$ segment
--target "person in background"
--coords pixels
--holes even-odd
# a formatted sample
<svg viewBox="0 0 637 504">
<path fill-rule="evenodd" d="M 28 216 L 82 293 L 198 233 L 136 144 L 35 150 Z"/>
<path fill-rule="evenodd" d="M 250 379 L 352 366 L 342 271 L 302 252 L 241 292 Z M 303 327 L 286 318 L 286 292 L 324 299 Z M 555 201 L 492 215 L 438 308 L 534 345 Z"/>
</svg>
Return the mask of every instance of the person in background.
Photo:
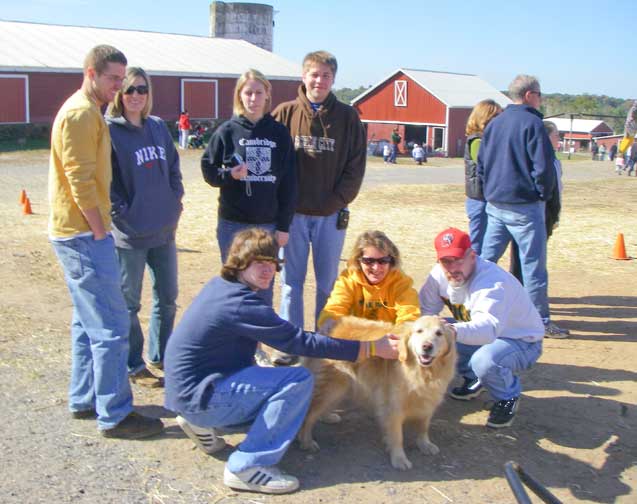
<svg viewBox="0 0 637 504">
<path fill-rule="evenodd" d="M 502 108 L 493 100 L 487 99 L 478 103 L 473 109 L 467 121 L 466 130 L 467 139 L 465 145 L 464 159 L 465 169 L 465 187 L 466 197 L 465 206 L 467 215 L 469 219 L 469 231 L 473 248 L 479 256 L 482 248 L 482 243 L 487 225 L 486 203 L 483 192 L 482 183 L 477 172 L 477 161 L 483 132 L 489 122 L 495 117 L 502 112 Z"/>
<path fill-rule="evenodd" d="M 412 155 L 413 159 L 417 162 L 418 165 L 422 165 L 423 162 L 427 162 L 424 148 L 420 145 L 417 143 L 415 143 L 412 150 Z"/>
<path fill-rule="evenodd" d="M 481 255 L 485 259 L 497 263 L 511 240 L 519 246 L 524 285 L 542 318 L 548 335 L 565 334 L 569 333 L 551 321 L 548 298 L 548 274 L 546 262 L 546 203 L 552 196 L 557 181 L 554 162 L 555 154 L 542 120 L 543 116 L 539 111 L 541 104 L 541 93 L 539 81 L 535 77 L 527 75 L 518 75 L 508 87 L 513 104 L 509 105 L 486 126 L 478 157 L 478 175 L 482 179 L 488 219 Z"/>
<path fill-rule="evenodd" d="M 389 162 L 396 165 L 396 161 L 398 152 L 398 146 L 402 140 L 402 138 L 399 133 L 399 129 L 397 125 L 393 130 L 391 136 L 391 152 Z"/>
<path fill-rule="evenodd" d="M 209 455 L 222 450 L 226 445 L 220 430 L 247 429 L 247 436 L 229 456 L 224 471 L 223 481 L 229 488 L 274 494 L 293 493 L 299 486 L 298 479 L 279 470 L 276 466 L 291 445 L 305 417 L 312 399 L 313 377 L 307 368 L 297 366 L 272 368 L 256 366 L 254 357 L 257 344 L 261 342 L 292 354 L 351 361 L 362 360 L 372 356 L 396 360 L 398 340 L 387 335 L 374 342 L 344 341 L 305 331 L 278 317 L 270 305 L 266 304 L 258 292 L 269 287 L 280 264 L 278 257 L 278 244 L 273 236 L 263 229 L 251 228 L 236 233 L 220 275 L 208 282 L 187 309 L 170 340 L 166 360 L 166 407 L 178 414 L 177 422 L 197 447 Z"/>
<path fill-rule="evenodd" d="M 188 137 L 190 132 L 191 126 L 188 110 L 183 110 L 179 118 L 178 124 L 179 136 L 179 147 L 182 149 L 188 149 Z"/>
<path fill-rule="evenodd" d="M 82 87 L 68 98 L 57 113 L 52 127 L 48 190 L 50 210 L 48 232 L 51 243 L 62 267 L 73 305 L 71 329 L 71 375 L 68 405 L 73 419 L 97 419 L 98 431 L 105 437 L 132 439 L 147 437 L 160 433 L 164 428 L 161 420 L 142 416 L 133 411 L 133 398 L 127 371 L 129 319 L 121 289 L 121 280 L 113 239 L 110 234 L 111 220 L 110 188 L 112 179 L 110 134 L 100 108 L 113 100 L 125 77 L 127 61 L 123 53 L 112 46 L 100 45 L 90 50 L 84 61 Z"/>
<path fill-rule="evenodd" d="M 280 248 L 286 246 L 289 238 L 289 231 L 297 199 L 297 190 L 294 152 L 291 138 L 287 129 L 270 115 L 271 99 L 271 84 L 260 71 L 252 69 L 243 73 L 236 82 L 233 103 L 233 117 L 216 129 L 201 160 L 201 167 L 204 179 L 209 185 L 219 188 L 218 218 L 216 235 L 221 255 L 222 264 L 226 262 L 228 251 L 235 234 L 244 229 L 257 226 L 273 233 Z M 272 288 L 262 290 L 268 304 L 272 305 Z"/>
<path fill-rule="evenodd" d="M 615 143 L 610 147 L 609 152 L 609 160 L 612 161 L 614 160 L 617 154 L 618 148 L 618 144 Z"/>
<path fill-rule="evenodd" d="M 545 218 L 547 241 L 553 233 L 554 229 L 558 227 L 561 209 L 563 187 L 562 176 L 562 167 L 560 161 L 555 154 L 554 164 L 557 183 L 554 188 L 552 196 L 546 203 L 546 213 Z M 524 285 L 524 280 L 520 263 L 518 244 L 512 241 L 511 244 L 511 260 L 509 272 L 513 275 Z M 555 150 L 559 142 L 559 131 L 555 123 L 548 121 L 543 122 L 552 145 Z M 569 333 L 568 329 L 561 332 L 550 333 L 545 334 L 547 338 L 561 339 L 566 338 Z"/>
<path fill-rule="evenodd" d="M 162 369 L 166 345 L 174 324 L 178 291 L 178 272 L 175 236 L 182 209 L 183 187 L 179 156 L 167 126 L 160 118 L 151 115 L 153 100 L 151 79 L 141 67 L 128 67 L 122 87 L 107 110 L 106 120 L 109 126 L 112 142 L 113 181 L 111 187 L 113 232 L 120 269 L 122 289 L 130 318 L 128 370 L 132 382 L 155 388 L 162 385 L 162 380 L 156 377 L 147 367 L 143 357 L 144 337 L 139 318 L 140 303 L 145 267 L 149 269 L 152 291 L 152 306 L 148 334 L 147 362 L 152 368 Z"/>
<path fill-rule="evenodd" d="M 383 147 L 383 158 L 385 165 L 389 162 L 391 154 L 391 147 L 389 143 L 385 143 Z"/>
<path fill-rule="evenodd" d="M 366 133 L 355 109 L 339 101 L 331 91 L 337 70 L 337 59 L 325 50 L 307 54 L 302 64 L 302 80 L 296 100 L 280 104 L 273 113 L 274 118 L 287 127 L 294 141 L 299 190 L 295 213 L 290 228 L 290 239 L 285 248 L 285 263 L 281 277 L 281 316 L 297 327 L 304 327 L 304 311 L 303 292 L 311 247 L 316 283 L 315 322 L 323 308 L 339 272 L 339 262 L 345 238 L 349 215 L 347 207 L 357 196 L 364 177 L 366 161 Z M 295 357 L 278 354 L 274 362 L 285 366 L 295 361 Z"/>
</svg>

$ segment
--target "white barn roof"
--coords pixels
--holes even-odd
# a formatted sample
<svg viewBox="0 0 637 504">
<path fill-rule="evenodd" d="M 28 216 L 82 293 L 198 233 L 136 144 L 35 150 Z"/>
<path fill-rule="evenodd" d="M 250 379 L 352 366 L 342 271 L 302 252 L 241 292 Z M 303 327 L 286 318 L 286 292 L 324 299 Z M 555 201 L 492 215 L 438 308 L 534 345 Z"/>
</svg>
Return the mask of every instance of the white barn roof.
<svg viewBox="0 0 637 504">
<path fill-rule="evenodd" d="M 84 58 L 91 48 L 99 44 L 113 45 L 124 52 L 130 65 L 141 66 L 151 74 L 162 75 L 226 77 L 236 77 L 251 67 L 257 68 L 271 79 L 300 80 L 301 67 L 275 54 L 242 40 L 130 30 L 43 24 L 0 20 L 0 71 L 63 72 L 81 72 Z"/>
<path fill-rule="evenodd" d="M 476 75 L 400 68 L 354 99 L 352 103 L 359 101 L 366 95 L 374 90 L 398 72 L 402 72 L 416 82 L 450 108 L 471 108 L 483 99 L 492 99 L 503 107 L 512 103 L 510 99 L 491 85 Z"/>
<path fill-rule="evenodd" d="M 579 119 L 573 119 L 572 131 L 580 133 L 589 133 L 602 124 L 608 126 L 605 122 L 601 120 Z M 560 118 L 555 117 L 545 119 L 552 122 L 554 122 L 560 132 L 571 132 L 571 122 L 570 118 Z"/>
</svg>

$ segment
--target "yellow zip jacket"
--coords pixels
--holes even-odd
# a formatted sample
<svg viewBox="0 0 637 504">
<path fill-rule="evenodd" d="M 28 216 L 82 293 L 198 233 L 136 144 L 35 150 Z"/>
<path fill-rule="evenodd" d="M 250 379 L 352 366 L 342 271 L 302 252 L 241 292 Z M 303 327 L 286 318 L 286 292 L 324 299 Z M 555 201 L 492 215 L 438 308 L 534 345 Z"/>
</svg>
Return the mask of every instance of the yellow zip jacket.
<svg viewBox="0 0 637 504">
<path fill-rule="evenodd" d="M 398 324 L 417 319 L 420 315 L 420 309 L 418 295 L 413 286 L 413 280 L 398 269 L 391 269 L 382 282 L 376 285 L 370 285 L 362 271 L 346 269 L 338 277 L 328 300 L 319 317 L 318 328 L 328 319 L 337 319 L 347 315 L 351 315 L 372 320 L 386 321 L 391 323 Z"/>
<path fill-rule="evenodd" d="M 91 230 L 81 210 L 86 210 L 97 207 L 101 216 L 106 231 L 110 231 L 111 223 L 110 213 L 111 209 L 110 190 L 112 174 L 111 161 L 111 142 L 109 130 L 99 108 L 82 90 L 78 90 L 66 100 L 56 115 L 52 129 L 48 187 L 50 208 L 49 223 L 49 235 L 53 238 L 69 238 Z"/>
</svg>

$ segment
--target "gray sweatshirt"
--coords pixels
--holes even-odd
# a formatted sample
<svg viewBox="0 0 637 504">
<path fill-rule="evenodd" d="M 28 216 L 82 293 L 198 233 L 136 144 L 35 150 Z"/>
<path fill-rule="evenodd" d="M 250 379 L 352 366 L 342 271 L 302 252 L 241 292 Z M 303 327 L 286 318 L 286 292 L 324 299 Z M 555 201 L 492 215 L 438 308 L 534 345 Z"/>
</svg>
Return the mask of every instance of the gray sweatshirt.
<svg viewBox="0 0 637 504">
<path fill-rule="evenodd" d="M 182 208 L 181 200 L 184 192 L 179 164 L 179 157 L 168 129 L 162 120 L 151 115 L 145 119 L 142 127 L 135 126 L 122 117 L 112 117 L 106 116 L 106 120 L 109 126 L 112 142 L 112 158 L 113 178 L 111 188 L 113 234 L 117 248 L 150 248 L 163 245 L 175 239 L 175 233 Z"/>
</svg>

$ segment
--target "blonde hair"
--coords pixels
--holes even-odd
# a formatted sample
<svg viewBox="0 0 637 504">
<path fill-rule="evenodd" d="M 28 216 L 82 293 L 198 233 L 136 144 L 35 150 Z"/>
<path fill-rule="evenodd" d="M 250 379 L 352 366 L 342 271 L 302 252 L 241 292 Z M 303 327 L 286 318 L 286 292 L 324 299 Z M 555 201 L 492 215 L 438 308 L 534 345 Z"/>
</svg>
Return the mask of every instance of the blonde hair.
<svg viewBox="0 0 637 504">
<path fill-rule="evenodd" d="M 148 88 L 146 103 L 141 112 L 142 119 L 145 119 L 149 116 L 152 109 L 152 87 L 150 78 L 146 72 L 141 67 L 128 67 L 121 88 L 117 92 L 113 100 L 108 106 L 106 114 L 112 117 L 120 117 L 125 114 L 125 108 L 123 102 L 123 96 L 126 90 L 137 77 L 141 77 L 145 82 Z"/>
<path fill-rule="evenodd" d="M 337 62 L 336 57 L 327 51 L 322 50 L 309 53 L 305 56 L 302 64 L 303 72 L 307 71 L 312 64 L 324 64 L 330 67 L 335 78 L 338 66 Z"/>
<path fill-rule="evenodd" d="M 233 95 L 233 115 L 245 115 L 246 111 L 241 100 L 241 96 L 240 95 L 243 88 L 248 80 L 255 80 L 263 84 L 267 96 L 263 114 L 270 112 L 272 99 L 271 94 L 272 88 L 271 84 L 264 75 L 260 71 L 253 69 L 249 69 L 240 76 L 236 83 Z"/>
<path fill-rule="evenodd" d="M 401 264 L 400 253 L 396 245 L 381 231 L 375 230 L 373 231 L 367 231 L 358 236 L 353 247 L 347 263 L 349 269 L 361 271 L 360 260 L 363 257 L 364 249 L 368 247 L 373 247 L 392 258 L 391 268 L 400 268 Z"/>
<path fill-rule="evenodd" d="M 466 135 L 468 136 L 476 134 L 481 136 L 489 122 L 496 116 L 502 112 L 501 106 L 496 101 L 489 99 L 478 102 L 473 109 L 467 121 L 466 130 Z"/>
<path fill-rule="evenodd" d="M 234 237 L 228 253 L 228 256 L 221 269 L 221 276 L 228 281 L 237 281 L 239 273 L 249 267 L 252 262 L 256 260 L 268 261 L 276 263 L 278 272 L 281 268 L 281 261 L 277 258 L 279 248 L 273 235 L 265 230 L 256 227 L 246 229 L 237 233 Z"/>
</svg>

